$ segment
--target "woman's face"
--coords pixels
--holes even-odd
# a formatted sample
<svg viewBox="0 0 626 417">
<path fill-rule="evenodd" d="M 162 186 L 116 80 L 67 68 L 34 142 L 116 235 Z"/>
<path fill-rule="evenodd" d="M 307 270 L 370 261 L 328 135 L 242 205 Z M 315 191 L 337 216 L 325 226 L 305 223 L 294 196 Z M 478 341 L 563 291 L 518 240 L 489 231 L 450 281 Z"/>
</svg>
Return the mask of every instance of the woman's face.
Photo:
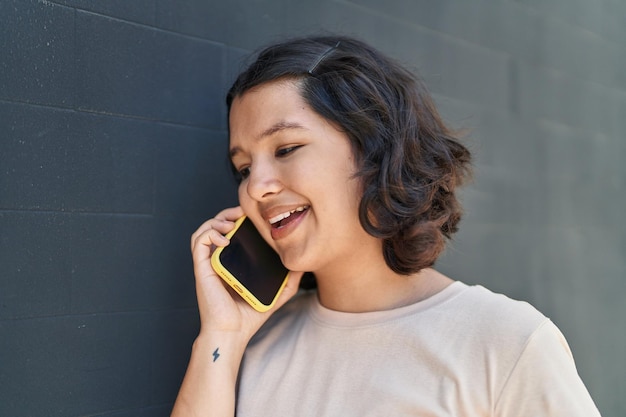
<svg viewBox="0 0 626 417">
<path fill-rule="evenodd" d="M 233 101 L 230 113 L 230 151 L 232 162 L 243 178 L 239 186 L 239 200 L 243 209 L 263 236 L 277 251 L 288 268 L 295 271 L 322 271 L 354 258 L 360 247 L 374 239 L 361 228 L 358 217 L 358 207 L 361 193 L 358 179 L 353 178 L 356 168 L 348 137 L 312 110 L 300 96 L 297 81 L 283 81 L 268 82 L 247 92 Z"/>
</svg>

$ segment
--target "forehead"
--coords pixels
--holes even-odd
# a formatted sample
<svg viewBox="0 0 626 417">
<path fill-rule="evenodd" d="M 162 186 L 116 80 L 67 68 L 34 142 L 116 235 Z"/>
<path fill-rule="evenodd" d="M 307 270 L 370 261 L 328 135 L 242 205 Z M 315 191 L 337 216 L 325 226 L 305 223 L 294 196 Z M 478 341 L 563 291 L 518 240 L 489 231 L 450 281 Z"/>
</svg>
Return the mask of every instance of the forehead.
<svg viewBox="0 0 626 417">
<path fill-rule="evenodd" d="M 328 122 L 312 110 L 301 96 L 299 82 L 292 80 L 281 80 L 263 84 L 252 89 L 237 97 L 233 100 L 229 116 L 230 144 L 231 154 L 264 138 L 295 129 L 300 130 L 318 130 L 328 126 Z"/>
<path fill-rule="evenodd" d="M 307 106 L 301 96 L 296 82 L 283 80 L 264 83 L 249 90 L 234 99 L 231 106 L 229 117 L 229 124 L 231 135 L 237 136 L 238 132 L 245 131 L 248 135 L 254 130 L 262 131 L 284 118 L 298 112 L 297 110 Z"/>
</svg>

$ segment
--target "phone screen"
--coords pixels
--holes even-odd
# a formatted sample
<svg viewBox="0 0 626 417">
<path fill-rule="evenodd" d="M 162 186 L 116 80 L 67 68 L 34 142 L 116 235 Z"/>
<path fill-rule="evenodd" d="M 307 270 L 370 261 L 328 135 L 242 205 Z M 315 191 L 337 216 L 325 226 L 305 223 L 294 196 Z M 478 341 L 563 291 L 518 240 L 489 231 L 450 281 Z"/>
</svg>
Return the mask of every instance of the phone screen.
<svg viewBox="0 0 626 417">
<path fill-rule="evenodd" d="M 230 244 L 222 249 L 219 259 L 223 267 L 243 286 L 264 305 L 268 306 L 273 302 L 282 286 L 289 271 L 282 263 L 279 256 L 274 250 L 260 235 L 251 221 L 246 217 L 243 222 L 230 239 Z"/>
</svg>

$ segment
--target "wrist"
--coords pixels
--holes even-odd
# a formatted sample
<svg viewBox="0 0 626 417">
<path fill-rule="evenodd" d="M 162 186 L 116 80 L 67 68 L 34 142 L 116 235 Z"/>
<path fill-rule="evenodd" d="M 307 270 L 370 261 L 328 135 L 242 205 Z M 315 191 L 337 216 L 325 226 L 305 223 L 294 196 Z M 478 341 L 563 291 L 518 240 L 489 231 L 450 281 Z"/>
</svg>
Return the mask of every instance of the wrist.
<svg viewBox="0 0 626 417">
<path fill-rule="evenodd" d="M 190 361 L 171 416 L 208 415 L 230 416 L 234 415 L 236 382 L 245 346 L 238 338 L 228 334 L 205 332 L 198 336 L 193 344 Z"/>
<path fill-rule="evenodd" d="M 203 357 L 209 362 L 215 363 L 220 362 L 229 362 L 238 366 L 243 356 L 248 340 L 236 332 L 215 332 L 201 331 L 193 343 L 192 350 L 193 354 Z"/>
</svg>

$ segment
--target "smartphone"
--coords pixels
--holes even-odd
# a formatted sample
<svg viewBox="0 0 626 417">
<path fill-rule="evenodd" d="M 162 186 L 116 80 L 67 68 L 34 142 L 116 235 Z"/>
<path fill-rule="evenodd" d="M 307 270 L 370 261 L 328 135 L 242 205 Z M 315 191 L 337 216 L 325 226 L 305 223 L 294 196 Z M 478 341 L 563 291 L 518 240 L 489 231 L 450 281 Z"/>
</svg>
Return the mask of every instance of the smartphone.
<svg viewBox="0 0 626 417">
<path fill-rule="evenodd" d="M 250 304 L 256 311 L 263 312 L 269 310 L 275 303 L 286 283 L 290 271 L 283 265 L 279 256 L 274 250 L 261 236 L 254 225 L 245 215 L 235 221 L 235 228 L 225 236 L 230 240 L 230 244 L 224 247 L 218 247 L 211 256 L 211 263 L 216 273 Z"/>
</svg>

